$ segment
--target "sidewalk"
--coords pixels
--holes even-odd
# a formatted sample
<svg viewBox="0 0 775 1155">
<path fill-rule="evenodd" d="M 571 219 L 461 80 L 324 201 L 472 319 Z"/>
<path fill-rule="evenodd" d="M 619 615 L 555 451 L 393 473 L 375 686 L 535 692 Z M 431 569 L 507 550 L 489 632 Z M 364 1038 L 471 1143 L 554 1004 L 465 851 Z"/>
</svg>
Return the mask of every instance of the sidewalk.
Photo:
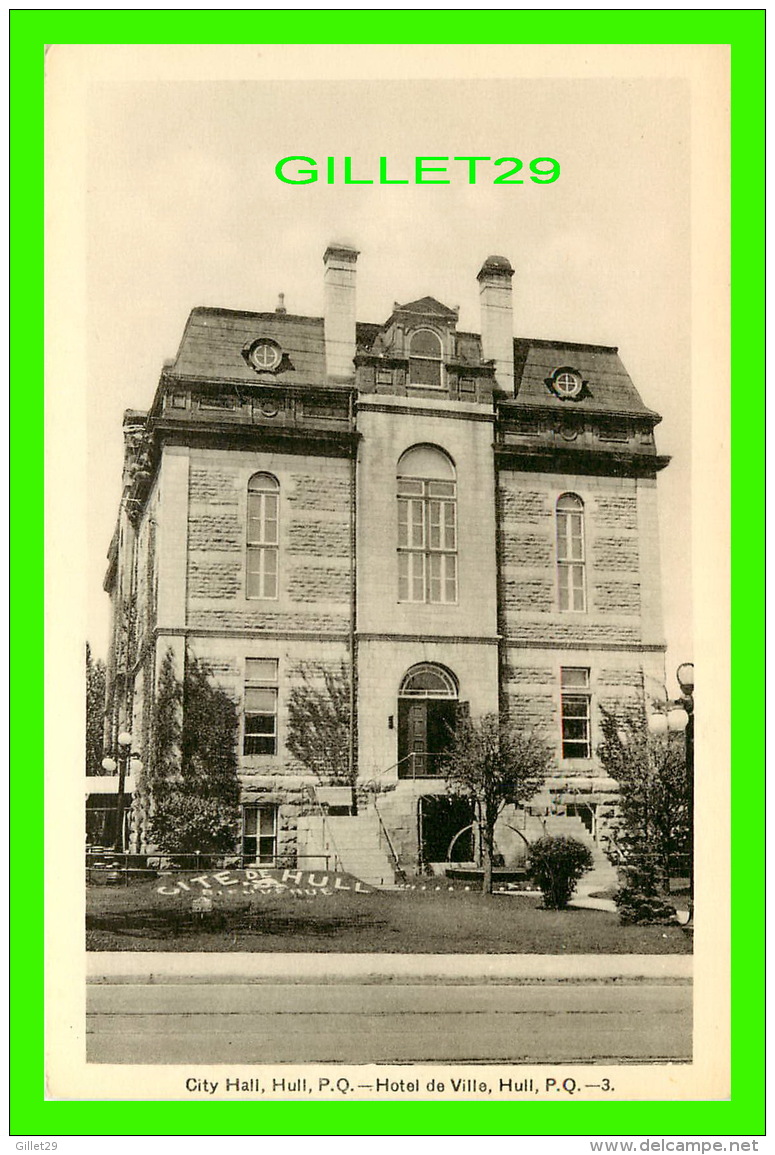
<svg viewBox="0 0 775 1155">
<path fill-rule="evenodd" d="M 295 954 L 221 953 L 186 954 L 170 952 L 91 952 L 86 955 L 87 983 L 180 982 L 235 981 L 251 982 L 276 981 L 305 983 L 338 981 L 385 982 L 396 980 L 419 982 L 432 979 L 490 982 L 522 980 L 582 982 L 612 980 L 692 980 L 693 960 L 691 955 L 490 955 Z"/>
</svg>

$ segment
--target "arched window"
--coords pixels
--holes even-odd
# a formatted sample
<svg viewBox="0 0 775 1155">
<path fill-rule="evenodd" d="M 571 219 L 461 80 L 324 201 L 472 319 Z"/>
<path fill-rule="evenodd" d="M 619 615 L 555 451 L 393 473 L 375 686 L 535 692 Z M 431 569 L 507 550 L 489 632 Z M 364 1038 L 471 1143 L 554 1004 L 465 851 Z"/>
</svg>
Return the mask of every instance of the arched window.
<svg viewBox="0 0 775 1155">
<path fill-rule="evenodd" d="M 456 483 L 454 466 L 445 453 L 431 446 L 421 445 L 408 450 L 401 458 L 397 469 L 399 602 L 455 603 L 457 599 Z"/>
<path fill-rule="evenodd" d="M 420 663 L 409 670 L 402 680 L 399 692 L 399 697 L 458 699 L 458 689 L 453 675 L 443 667 L 429 663 Z"/>
<path fill-rule="evenodd" d="M 409 346 L 409 384 L 416 387 L 438 389 L 443 388 L 442 360 L 442 342 L 438 334 L 428 329 L 419 329 L 411 335 Z"/>
<path fill-rule="evenodd" d="M 559 596 L 559 607 L 561 611 L 586 611 L 585 572 L 584 507 L 582 500 L 575 494 L 566 493 L 560 496 L 556 504 L 558 584 Z"/>
<path fill-rule="evenodd" d="M 276 478 L 267 473 L 257 473 L 251 477 L 248 483 L 247 504 L 247 560 L 246 597 L 258 599 L 275 599 L 278 595 L 279 493 L 279 484 Z"/>
</svg>

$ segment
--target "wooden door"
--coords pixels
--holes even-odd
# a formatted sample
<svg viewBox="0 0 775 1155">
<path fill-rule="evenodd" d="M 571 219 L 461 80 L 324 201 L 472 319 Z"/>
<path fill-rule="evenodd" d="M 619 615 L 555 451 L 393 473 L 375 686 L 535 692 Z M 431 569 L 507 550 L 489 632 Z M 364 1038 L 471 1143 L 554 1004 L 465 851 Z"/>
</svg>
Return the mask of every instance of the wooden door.
<svg viewBox="0 0 775 1155">
<path fill-rule="evenodd" d="M 428 702 L 424 699 L 411 700 L 407 699 L 400 699 L 398 705 L 398 757 L 399 761 L 398 772 L 399 778 L 412 778 L 425 775 L 425 767 L 428 737 Z"/>
</svg>

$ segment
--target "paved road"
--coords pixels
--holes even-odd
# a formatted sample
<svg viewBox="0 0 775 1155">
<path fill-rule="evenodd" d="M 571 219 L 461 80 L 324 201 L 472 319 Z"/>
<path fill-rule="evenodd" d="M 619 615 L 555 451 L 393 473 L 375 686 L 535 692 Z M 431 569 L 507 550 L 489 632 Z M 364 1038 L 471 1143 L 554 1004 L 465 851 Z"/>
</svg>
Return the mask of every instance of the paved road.
<svg viewBox="0 0 775 1155">
<path fill-rule="evenodd" d="M 145 1063 L 420 1062 L 562 1062 L 685 1061 L 691 1058 L 691 985 L 682 981 L 595 983 L 491 983 L 464 986 L 445 980 L 432 984 L 395 981 L 388 984 L 339 983 L 203 982 L 90 984 L 87 993 L 87 1059 L 94 1063 Z"/>
</svg>

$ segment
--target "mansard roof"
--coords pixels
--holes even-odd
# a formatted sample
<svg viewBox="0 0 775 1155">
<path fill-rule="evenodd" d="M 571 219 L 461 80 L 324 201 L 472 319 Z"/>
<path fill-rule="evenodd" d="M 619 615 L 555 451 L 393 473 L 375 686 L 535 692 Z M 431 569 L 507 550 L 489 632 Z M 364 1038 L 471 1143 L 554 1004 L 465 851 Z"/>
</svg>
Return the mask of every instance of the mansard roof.
<svg viewBox="0 0 775 1155">
<path fill-rule="evenodd" d="M 640 415 L 659 419 L 659 415 L 645 406 L 615 347 L 549 340 L 514 338 L 515 398 L 506 400 L 505 404 L 556 409 L 566 412 L 571 410 Z M 550 386 L 552 374 L 562 368 L 575 369 L 586 383 L 579 399 L 569 400 L 559 397 Z"/>
<path fill-rule="evenodd" d="M 264 377 L 269 384 L 277 380 L 284 384 L 311 385 L 327 385 L 323 317 L 308 317 L 276 312 L 249 312 L 207 307 L 195 307 L 190 314 L 175 361 L 170 371 L 175 376 L 213 381 L 223 380 L 253 384 Z M 243 352 L 253 341 L 261 338 L 276 341 L 288 357 L 289 367 L 276 377 L 272 374 L 258 374 L 246 361 Z"/>
<path fill-rule="evenodd" d="M 326 375 L 324 319 L 277 312 L 250 312 L 199 306 L 190 313 L 176 358 L 165 372 L 186 380 L 208 382 L 220 381 L 326 387 L 329 383 Z M 619 357 L 617 347 L 520 337 L 514 339 L 514 396 L 499 401 L 507 406 L 639 415 L 658 420 L 658 415 L 646 407 Z M 282 372 L 258 374 L 245 360 L 244 350 L 257 338 L 274 339 L 288 357 Z M 580 373 L 586 385 L 581 396 L 573 400 L 559 398 L 550 386 L 552 374 L 560 368 L 571 368 Z M 436 316 L 446 321 L 456 318 L 456 312 L 429 295 L 395 309 L 421 316 Z M 458 354 L 463 364 L 482 363 L 480 334 L 456 331 Z M 357 322 L 356 343 L 361 350 L 369 350 L 387 325 Z"/>
</svg>

